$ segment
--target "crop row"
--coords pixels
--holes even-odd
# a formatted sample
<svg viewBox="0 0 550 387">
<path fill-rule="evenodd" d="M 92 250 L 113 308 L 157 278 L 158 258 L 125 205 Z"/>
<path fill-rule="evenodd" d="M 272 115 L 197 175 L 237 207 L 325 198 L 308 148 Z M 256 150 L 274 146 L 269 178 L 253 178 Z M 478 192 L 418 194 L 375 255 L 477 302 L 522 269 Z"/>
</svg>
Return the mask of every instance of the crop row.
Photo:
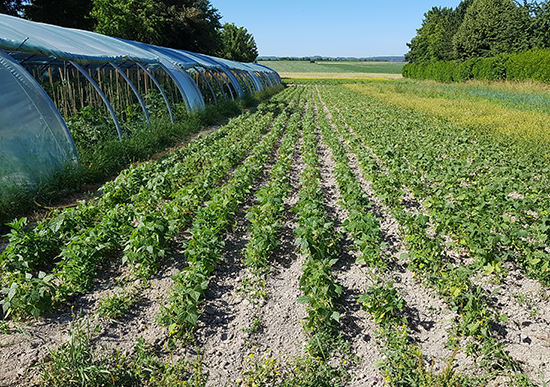
<svg viewBox="0 0 550 387">
<path fill-rule="evenodd" d="M 304 110 L 306 99 L 302 98 L 298 107 L 289 120 L 287 127 L 286 136 L 279 147 L 277 163 L 270 169 L 270 179 L 268 183 L 256 192 L 256 199 L 258 203 L 249 210 L 247 215 L 250 225 L 248 229 L 250 236 L 244 252 L 246 266 L 250 268 L 254 276 L 259 279 L 265 272 L 272 254 L 278 243 L 278 233 L 281 227 L 285 207 L 284 202 L 291 190 L 289 174 L 291 170 L 297 142 L 301 128 L 301 121 Z"/>
<path fill-rule="evenodd" d="M 415 214 L 404 207 L 402 201 L 406 193 L 406 188 L 396 176 L 395 169 L 399 169 L 398 165 L 391 163 L 370 148 L 372 132 L 368 131 L 355 117 L 353 113 L 346 110 L 341 103 L 341 94 L 337 100 L 328 93 L 324 96 L 333 104 L 332 112 L 340 134 L 344 137 L 350 149 L 357 157 L 366 177 L 373 182 L 373 187 L 377 195 L 391 208 L 393 216 L 397 219 L 409 248 L 408 267 L 418 276 L 425 279 L 425 284 L 436 291 L 458 315 L 454 323 L 454 333 L 449 339 L 449 345 L 459 345 L 454 336 L 467 338 L 466 354 L 481 355 L 484 363 L 502 369 L 514 372 L 520 371 L 520 367 L 504 352 L 502 343 L 498 342 L 498 333 L 492 329 L 507 316 L 502 316 L 488 303 L 489 295 L 479 286 L 474 285 L 471 280 L 472 269 L 462 264 L 455 265 L 444 259 L 444 242 L 441 235 L 434 235 L 428 232 L 430 218 L 421 212 Z M 418 355 L 417 350 L 409 345 L 409 364 L 412 370 L 416 369 L 414 362 Z M 382 292 L 384 303 L 398 299 L 389 287 Z M 388 347 L 399 335 L 386 333 L 386 343 Z M 397 385 L 398 378 L 395 373 L 387 376 Z M 372 109 L 370 113 L 376 116 L 381 111 Z M 407 331 L 403 325 L 403 336 L 407 337 Z M 395 122 L 385 123 L 391 127 Z M 389 147 L 391 143 L 387 143 L 385 150 Z M 400 376 L 405 371 L 397 367 L 401 371 Z"/>
<path fill-rule="evenodd" d="M 10 243 L 0 258 L 2 269 L 2 292 L 5 296 L 2 302 L 4 312 L 8 315 L 12 313 L 27 313 L 35 316 L 48 310 L 77 293 L 85 292 L 91 288 L 97 267 L 106 262 L 118 265 L 130 262 L 136 270 L 136 274 L 146 277 L 156 270 L 160 258 L 165 254 L 168 239 L 176 233 L 192 216 L 197 207 L 208 197 L 211 190 L 225 178 L 232 168 L 240 163 L 271 125 L 273 114 L 282 110 L 284 98 L 292 98 L 292 93 L 283 93 L 278 96 L 279 100 L 261 105 L 257 112 L 235 120 L 220 131 L 199 139 L 186 151 L 167 157 L 167 163 L 172 163 L 173 168 L 166 171 L 161 167 L 150 167 L 148 163 L 131 169 L 112 183 L 106 185 L 103 196 L 87 203 L 81 202 L 77 207 L 55 213 L 32 228 L 27 227 L 27 220 L 23 218 L 11 224 Z"/>
<path fill-rule="evenodd" d="M 295 230 L 296 242 L 304 258 L 303 273 L 299 283 L 301 291 L 305 294 L 297 301 L 306 304 L 308 316 L 304 320 L 304 325 L 307 331 L 314 333 L 322 333 L 330 330 L 340 318 L 340 314 L 336 310 L 336 302 L 342 292 L 342 287 L 335 282 L 332 267 L 338 259 L 340 236 L 333 223 L 329 220 L 323 201 L 323 197 L 320 184 L 322 179 L 319 167 L 320 160 L 317 151 L 316 124 L 312 99 L 303 119 L 303 132 L 302 155 L 305 164 L 305 168 L 301 174 L 300 179 L 301 187 L 299 193 L 299 198 L 294 210 L 297 214 L 298 225 Z"/>
<path fill-rule="evenodd" d="M 440 120 L 434 121 L 412 112 L 401 109 L 392 111 L 378 109 L 380 104 L 363 96 L 360 109 L 353 109 L 353 113 L 348 115 L 349 125 L 358 126 L 369 133 L 368 145 L 387 166 L 397 183 L 408 188 L 427 208 L 437 231 L 451 235 L 457 245 L 468 249 L 475 260 L 475 268 L 490 273 L 502 274 L 502 262 L 509 261 L 521 267 L 527 276 L 537 279 L 544 284 L 550 283 L 550 253 L 547 249 L 550 233 L 550 190 L 548 182 L 548 159 L 538 146 L 532 146 L 527 142 L 505 136 L 496 136 L 477 126 L 473 127 L 453 125 Z M 377 109 L 377 114 L 365 112 L 367 108 Z"/>
<path fill-rule="evenodd" d="M 379 220 L 372 212 L 374 205 L 351 169 L 347 149 L 342 143 L 325 115 L 320 115 L 319 124 L 324 141 L 330 149 L 335 162 L 334 172 L 340 194 L 340 204 L 347 210 L 349 215 L 343 225 L 345 231 L 353 242 L 353 248 L 361 253 L 356 259 L 356 263 L 366 265 L 369 269 L 366 274 L 369 278 L 369 285 L 366 292 L 356 300 L 362 304 L 362 308 L 370 314 L 379 328 L 379 339 L 385 343 L 381 351 L 386 359 L 378 364 L 385 376 L 385 380 L 393 385 L 419 385 L 424 376 L 422 355 L 420 350 L 409 337 L 411 329 L 406 318 L 400 317 L 406 303 L 394 286 L 391 276 L 387 271 L 391 257 L 384 255 L 383 250 L 386 246 L 382 240 Z"/>
<path fill-rule="evenodd" d="M 199 307 L 205 291 L 208 287 L 210 274 L 214 271 L 221 260 L 224 246 L 224 232 L 230 227 L 232 218 L 242 202 L 251 192 L 252 184 L 262 171 L 275 146 L 286 130 L 288 120 L 292 109 L 299 102 L 295 101 L 289 108 L 276 119 L 271 130 L 253 150 L 251 154 L 235 171 L 230 181 L 216 189 L 212 192 L 210 200 L 205 202 L 198 210 L 190 232 L 192 236 L 186 245 L 185 255 L 187 259 L 188 266 L 172 278 L 174 282 L 167 305 L 162 305 L 158 320 L 169 328 L 170 334 L 178 336 L 187 333 L 196 326 L 200 312 Z"/>
</svg>

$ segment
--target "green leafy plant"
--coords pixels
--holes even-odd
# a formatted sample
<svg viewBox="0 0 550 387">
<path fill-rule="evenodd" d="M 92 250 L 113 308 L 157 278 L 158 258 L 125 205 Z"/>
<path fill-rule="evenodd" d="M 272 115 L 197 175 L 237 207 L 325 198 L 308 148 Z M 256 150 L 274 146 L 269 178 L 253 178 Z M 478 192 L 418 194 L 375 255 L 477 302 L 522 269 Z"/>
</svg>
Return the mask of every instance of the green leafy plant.
<svg viewBox="0 0 550 387">
<path fill-rule="evenodd" d="M 393 286 L 393 282 L 389 282 L 384 285 L 373 286 L 369 288 L 368 292 L 362 295 L 357 300 L 362 303 L 362 308 L 373 316 L 375 322 L 383 326 L 390 324 L 397 324 L 403 320 L 399 313 L 404 309 L 406 304 L 404 300 Z"/>
<path fill-rule="evenodd" d="M 124 316 L 132 306 L 139 302 L 139 294 L 141 290 L 141 286 L 132 286 L 128 287 L 120 287 L 115 289 L 112 295 L 106 297 L 101 299 L 98 304 L 98 314 L 103 317 L 114 319 Z"/>
</svg>

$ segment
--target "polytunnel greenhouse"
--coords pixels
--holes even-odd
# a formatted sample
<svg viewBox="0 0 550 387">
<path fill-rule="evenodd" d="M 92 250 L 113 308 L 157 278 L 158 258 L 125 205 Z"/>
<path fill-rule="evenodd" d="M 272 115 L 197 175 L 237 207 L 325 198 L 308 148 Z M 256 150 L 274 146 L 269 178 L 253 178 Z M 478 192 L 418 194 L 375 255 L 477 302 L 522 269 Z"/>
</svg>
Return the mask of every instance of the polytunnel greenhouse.
<svg viewBox="0 0 550 387">
<path fill-rule="evenodd" d="M 193 112 L 204 109 L 206 104 L 216 104 L 222 99 L 236 99 L 282 84 L 279 75 L 268 67 L 252 63 L 241 63 L 195 53 L 120 39 L 86 31 L 33 22 L 0 13 L 0 80 L 2 101 L 0 105 L 0 196 L 7 187 L 23 186 L 30 190 L 37 188 L 41 180 L 68 163 L 78 163 L 78 153 L 75 144 L 81 134 L 78 129 L 69 131 L 70 123 L 79 117 L 93 117 L 96 110 L 102 111 L 103 126 L 88 124 L 87 136 L 92 132 L 95 139 L 110 136 L 121 137 L 132 134 L 132 126 L 124 124 L 132 117 L 148 124 L 155 116 L 166 115 L 173 122 L 177 111 Z"/>
</svg>

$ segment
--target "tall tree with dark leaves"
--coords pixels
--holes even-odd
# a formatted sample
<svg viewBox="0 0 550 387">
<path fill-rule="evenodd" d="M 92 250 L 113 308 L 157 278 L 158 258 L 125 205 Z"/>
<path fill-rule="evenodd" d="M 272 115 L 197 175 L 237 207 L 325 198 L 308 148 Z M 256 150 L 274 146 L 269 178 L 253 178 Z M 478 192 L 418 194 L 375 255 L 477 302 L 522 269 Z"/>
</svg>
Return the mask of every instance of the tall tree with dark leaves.
<svg viewBox="0 0 550 387">
<path fill-rule="evenodd" d="M 213 7 L 208 0 L 161 0 L 165 21 L 162 31 L 168 47 L 176 48 L 194 52 L 214 55 L 220 46 L 220 42 L 221 16 L 218 10 Z"/>
<path fill-rule="evenodd" d="M 0 0 L 0 13 L 9 15 L 14 16 L 19 16 L 23 13 L 24 7 L 22 0 Z"/>
<path fill-rule="evenodd" d="M 525 3 L 521 5 L 524 12 L 528 14 L 531 20 L 528 31 L 526 31 L 526 35 L 529 37 L 530 45 L 534 48 L 550 48 L 550 1 L 540 2 L 536 1 L 529 3 Z"/>
<path fill-rule="evenodd" d="M 32 0 L 25 11 L 25 17 L 33 21 L 47 23 L 65 27 L 75 28 L 87 30 L 92 30 L 94 26 L 94 20 L 89 16 L 93 6 L 92 0 Z"/>
<path fill-rule="evenodd" d="M 249 33 L 244 27 L 238 27 L 234 24 L 225 23 L 221 32 L 221 48 L 216 55 L 231 60 L 243 62 L 254 62 L 258 55 L 258 50 L 253 35 Z"/>
<path fill-rule="evenodd" d="M 206 54 L 214 54 L 219 47 L 220 41 L 219 31 L 221 27 L 220 21 L 221 17 L 217 9 L 213 8 L 208 0 L 121 0 L 117 1 L 107 0 L 93 0 L 94 4 L 92 15 L 97 21 L 96 32 L 131 40 L 133 40 Z"/>
<path fill-rule="evenodd" d="M 162 31 L 165 20 L 162 13 L 163 8 L 159 2 L 155 0 L 124 0 L 120 1 L 104 0 L 93 0 L 94 6 L 91 15 L 97 22 L 94 32 L 125 39 L 138 41 L 150 44 L 161 45 L 166 45 L 166 40 Z"/>
<path fill-rule="evenodd" d="M 446 7 L 434 7 L 424 15 L 422 26 L 417 31 L 417 35 L 407 45 L 410 50 L 405 56 L 406 60 L 412 62 L 421 62 L 445 60 L 451 60 L 453 55 L 452 37 L 457 29 L 454 18 L 453 10 Z"/>
<path fill-rule="evenodd" d="M 461 59 L 466 59 L 474 57 L 490 57 L 505 53 L 520 52 L 529 49 L 531 45 L 527 33 L 530 21 L 529 15 L 524 12 L 511 0 L 475 0 L 468 9 L 462 23 L 453 39 L 456 56 Z"/>
<path fill-rule="evenodd" d="M 455 59 L 455 53 L 452 41 L 454 35 L 457 31 L 463 20 L 467 10 L 474 0 L 463 0 L 455 9 L 444 7 L 434 7 L 424 15 L 421 28 L 417 29 L 417 35 L 407 45 L 410 50 L 405 56 L 406 60 L 412 62 L 420 62 L 446 60 L 450 60 Z"/>
</svg>

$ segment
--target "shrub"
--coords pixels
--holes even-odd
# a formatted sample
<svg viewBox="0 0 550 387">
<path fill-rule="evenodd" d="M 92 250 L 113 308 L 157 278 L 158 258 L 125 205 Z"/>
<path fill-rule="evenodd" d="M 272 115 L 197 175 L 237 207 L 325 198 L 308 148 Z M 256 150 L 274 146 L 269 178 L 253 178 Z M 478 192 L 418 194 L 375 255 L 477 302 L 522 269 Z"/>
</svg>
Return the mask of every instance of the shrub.
<svg viewBox="0 0 550 387">
<path fill-rule="evenodd" d="M 550 83 L 550 51 L 543 49 L 535 49 L 510 56 L 506 64 L 507 79 L 519 81 L 534 80 L 546 83 Z"/>
<path fill-rule="evenodd" d="M 501 80 L 506 79 L 506 63 L 510 56 L 506 54 L 502 54 L 500 55 L 488 58 L 482 58 L 476 61 L 472 68 L 472 74 L 474 79 L 483 80 Z"/>
<path fill-rule="evenodd" d="M 441 82 L 462 82 L 470 79 L 487 80 L 506 80 L 525 81 L 532 80 L 550 84 L 550 51 L 545 49 L 534 49 L 518 54 L 502 54 L 487 58 L 471 58 L 461 63 L 455 61 L 421 62 L 408 63 L 403 68 L 402 75 L 407 78 L 426 79 L 432 79 Z"/>
<path fill-rule="evenodd" d="M 456 82 L 461 82 L 472 79 L 474 78 L 472 69 L 479 59 L 480 58 L 471 58 L 461 63 L 457 64 L 453 71 L 453 80 Z"/>
<path fill-rule="evenodd" d="M 449 83 L 453 81 L 452 75 L 456 66 L 456 61 L 439 61 L 431 64 L 432 79 L 440 82 Z"/>
<path fill-rule="evenodd" d="M 453 73 L 456 66 L 457 66 L 455 61 L 440 61 L 425 63 L 419 62 L 409 63 L 404 66 L 402 71 L 402 75 L 407 78 L 424 79 L 432 79 L 438 81 L 447 83 L 453 81 Z"/>
</svg>

